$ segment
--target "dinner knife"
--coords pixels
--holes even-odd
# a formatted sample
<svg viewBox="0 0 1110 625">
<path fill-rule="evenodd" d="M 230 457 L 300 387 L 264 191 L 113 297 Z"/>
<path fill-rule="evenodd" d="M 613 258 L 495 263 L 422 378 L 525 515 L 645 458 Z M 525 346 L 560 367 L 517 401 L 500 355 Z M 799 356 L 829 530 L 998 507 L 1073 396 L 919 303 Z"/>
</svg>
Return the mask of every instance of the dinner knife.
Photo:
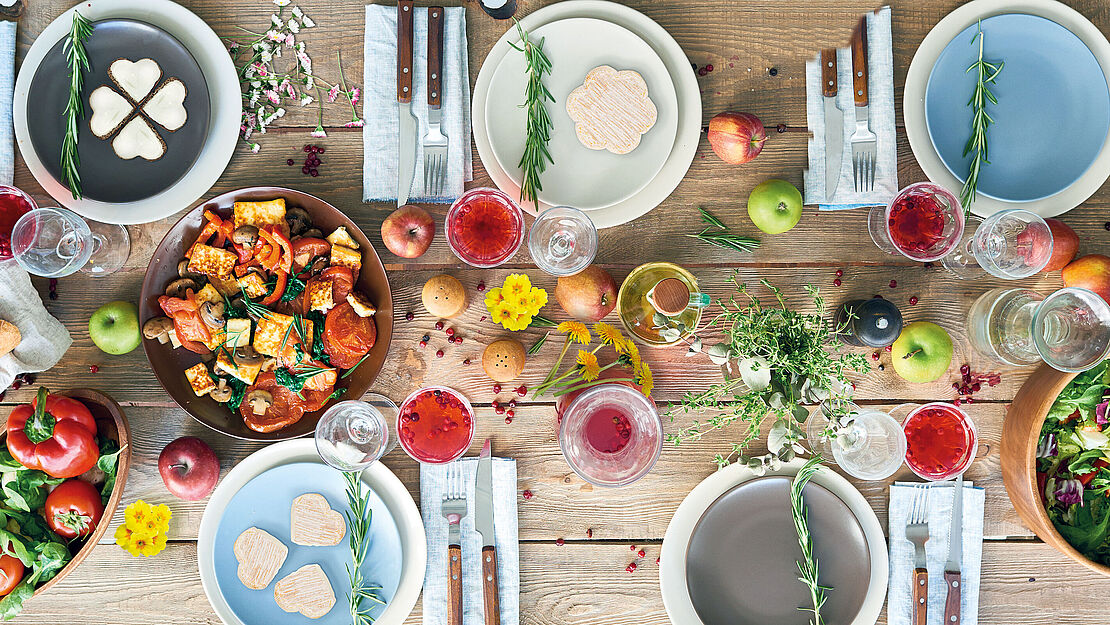
<svg viewBox="0 0 1110 625">
<path fill-rule="evenodd" d="M 500 625 L 499 594 L 497 575 L 497 560 L 494 533 L 494 520 L 491 442 L 486 439 L 479 457 L 476 473 L 475 492 L 475 528 L 481 535 L 483 540 L 482 555 L 482 571 L 485 625 Z"/>
<path fill-rule="evenodd" d="M 826 49 L 821 51 L 820 56 L 825 118 L 825 201 L 831 202 L 838 185 L 842 166 L 844 145 L 843 140 L 844 112 L 835 105 L 838 92 L 837 53 L 835 49 Z"/>
<path fill-rule="evenodd" d="M 414 0 L 398 0 L 398 89 L 397 93 L 399 118 L 398 125 L 399 138 L 397 203 L 398 207 L 407 204 L 415 172 L 418 135 L 418 124 L 412 109 L 414 22 Z"/>
<path fill-rule="evenodd" d="M 954 489 L 948 559 L 945 567 L 944 576 L 947 592 L 943 621 L 945 625 L 959 625 L 961 614 L 961 601 L 962 529 L 963 476 L 959 475 L 954 484 Z"/>
</svg>

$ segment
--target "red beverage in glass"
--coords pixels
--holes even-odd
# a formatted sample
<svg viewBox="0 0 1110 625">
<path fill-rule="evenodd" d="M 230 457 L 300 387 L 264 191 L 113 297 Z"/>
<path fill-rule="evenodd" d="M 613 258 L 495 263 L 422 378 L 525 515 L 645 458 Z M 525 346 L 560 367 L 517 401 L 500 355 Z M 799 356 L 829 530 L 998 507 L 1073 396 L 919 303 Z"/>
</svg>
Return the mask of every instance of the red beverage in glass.
<svg viewBox="0 0 1110 625">
<path fill-rule="evenodd" d="M 444 387 L 428 387 L 415 392 L 405 399 L 399 410 L 397 430 L 400 443 L 406 452 L 417 461 L 436 464 L 449 462 L 462 456 L 472 443 L 475 431 L 473 410 L 467 399 L 451 389 Z"/>
<path fill-rule="evenodd" d="M 595 485 L 604 486 L 622 486 L 638 480 L 652 468 L 661 451 L 663 434 L 661 421 L 653 403 L 637 390 L 621 383 L 605 383 L 587 389 L 562 407 L 559 434 L 561 451 L 571 468 L 581 477 Z"/>
<path fill-rule="evenodd" d="M 12 257 L 11 236 L 15 223 L 23 215 L 38 207 L 30 196 L 17 188 L 0 185 L 0 259 L 7 259 Z"/>
<path fill-rule="evenodd" d="M 977 435 L 974 424 L 964 412 L 952 405 L 943 403 L 930 403 L 917 408 L 909 414 L 903 424 L 907 442 L 906 463 L 916 475 L 928 480 L 946 480 L 963 473 L 971 463 L 977 448 Z"/>
<path fill-rule="evenodd" d="M 632 430 L 631 423 L 626 412 L 620 406 L 607 406 L 599 409 L 590 415 L 585 426 L 585 434 L 587 443 L 596 450 L 603 453 L 615 453 L 627 447 Z"/>
<path fill-rule="evenodd" d="M 958 245 L 963 235 L 965 226 L 963 212 L 958 200 L 952 193 L 932 183 L 916 183 L 901 190 L 885 209 L 879 206 L 871 213 L 869 226 L 872 236 L 879 247 L 893 253 L 899 253 L 916 261 L 934 261 L 946 256 Z"/>
<path fill-rule="evenodd" d="M 509 196 L 496 189 L 486 188 L 476 188 L 465 193 L 454 202 L 446 217 L 445 227 L 449 244 L 456 256 L 468 264 L 477 267 L 486 268 L 498 266 L 512 257 L 524 240 L 524 221 L 522 211 Z"/>
</svg>

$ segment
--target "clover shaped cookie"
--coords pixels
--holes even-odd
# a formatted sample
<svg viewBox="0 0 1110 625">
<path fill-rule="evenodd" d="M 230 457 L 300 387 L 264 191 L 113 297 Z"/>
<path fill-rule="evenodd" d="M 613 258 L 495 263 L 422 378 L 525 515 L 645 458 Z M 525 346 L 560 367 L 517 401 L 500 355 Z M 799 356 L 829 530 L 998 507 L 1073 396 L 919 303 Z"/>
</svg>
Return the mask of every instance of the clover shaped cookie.
<svg viewBox="0 0 1110 625">
<path fill-rule="evenodd" d="M 638 72 L 626 70 L 621 72 L 604 64 L 592 70 L 587 74 L 582 85 L 573 90 L 566 99 L 566 111 L 575 123 L 576 138 L 586 147 L 595 150 L 606 150 L 615 154 L 629 154 L 640 144 L 641 136 L 653 127 L 658 117 L 657 108 L 649 96 L 646 82 Z"/>
<path fill-rule="evenodd" d="M 151 161 L 160 159 L 166 153 L 166 145 L 156 130 L 155 124 L 170 132 L 176 131 L 187 122 L 187 113 L 184 106 L 187 90 L 183 82 L 176 78 L 170 78 L 159 84 L 163 71 L 153 59 L 145 58 L 135 62 L 125 59 L 116 59 L 108 69 L 108 74 L 118 91 L 107 85 L 101 85 L 89 95 L 90 116 L 89 125 L 94 135 L 103 140 L 112 139 L 112 149 L 118 157 L 125 160 L 141 157 Z"/>
</svg>

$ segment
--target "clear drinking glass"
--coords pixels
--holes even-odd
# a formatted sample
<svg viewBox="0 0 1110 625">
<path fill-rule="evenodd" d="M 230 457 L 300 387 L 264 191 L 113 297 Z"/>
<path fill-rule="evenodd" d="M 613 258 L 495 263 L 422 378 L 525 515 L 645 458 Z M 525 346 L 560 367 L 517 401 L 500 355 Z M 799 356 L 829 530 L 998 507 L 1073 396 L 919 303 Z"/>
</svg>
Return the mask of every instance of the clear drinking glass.
<svg viewBox="0 0 1110 625">
<path fill-rule="evenodd" d="M 835 428 L 832 436 L 825 435 L 831 422 L 827 413 L 829 407 L 822 405 L 810 418 L 807 427 L 807 436 L 814 451 L 820 452 L 827 461 L 837 465 L 850 475 L 862 480 L 882 480 L 894 474 L 902 466 L 906 452 L 906 439 L 901 423 L 888 413 L 872 408 L 864 408 L 848 403 L 852 418 L 846 426 Z"/>
<path fill-rule="evenodd" d="M 522 210 L 510 196 L 495 188 L 475 188 L 467 191 L 452 204 L 445 218 L 445 234 L 451 250 L 459 259 L 472 266 L 480 268 L 492 268 L 507 262 L 517 251 L 525 239 L 525 223 Z"/>
<path fill-rule="evenodd" d="M 533 261 L 541 270 L 556 276 L 569 276 L 581 272 L 594 260 L 598 247 L 598 236 L 596 227 L 585 213 L 577 209 L 569 207 L 553 207 L 546 210 L 537 217 L 529 233 L 528 244 Z"/>
<path fill-rule="evenodd" d="M 1100 296 L 1086 289 L 1071 287 L 1058 290 L 1046 297 L 1028 289 L 998 288 L 986 292 L 975 301 L 970 309 L 968 323 L 971 344 L 982 354 L 997 361 L 1014 366 L 1030 366 L 1042 361 L 1061 371 L 1078 372 L 1087 370 L 1099 363 L 1110 353 L 1110 306 Z"/>
<path fill-rule="evenodd" d="M 349 400 L 336 403 L 321 416 L 315 430 L 314 439 L 320 457 L 330 466 L 344 472 L 361 471 L 391 451 L 397 444 L 397 436 L 393 428 L 397 418 L 398 408 L 395 403 L 382 395 L 368 394 L 361 400 Z"/>
<path fill-rule="evenodd" d="M 120 225 L 87 221 L 76 214 L 64 208 L 36 208 L 19 218 L 12 230 L 12 253 L 17 262 L 31 274 L 51 278 L 64 277 L 79 271 L 96 276 L 116 272 L 126 261 L 130 248 L 129 236 L 126 228 Z"/>
<path fill-rule="evenodd" d="M 937 261 L 955 249 L 965 231 L 964 213 L 958 199 L 948 190 L 929 182 L 920 182 L 905 187 L 885 206 L 874 206 L 869 213 L 868 227 L 872 239 L 880 249 L 891 254 L 900 254 L 919 262 Z"/>
<path fill-rule="evenodd" d="M 962 475 L 971 464 L 977 452 L 977 429 L 974 422 L 963 410 L 949 403 L 934 402 L 913 407 L 902 423 L 907 443 L 906 464 L 917 476 L 930 481 L 943 481 Z"/>
<path fill-rule="evenodd" d="M 1032 212 L 1022 209 L 1008 209 L 996 213 L 987 218 L 950 254 L 942 259 L 942 264 L 957 277 L 966 278 L 981 276 L 980 269 L 994 276 L 1005 279 L 1018 279 L 1028 277 L 1042 270 L 1047 264 L 1052 254 L 1053 238 L 1050 230 L 1044 219 Z"/>
<path fill-rule="evenodd" d="M 651 470 L 662 450 L 662 423 L 654 404 L 638 391 L 620 383 L 607 383 L 589 388 L 576 397 L 562 412 L 559 436 L 561 450 L 568 464 L 581 477 L 592 484 L 602 486 L 624 486 L 639 480 Z"/>
</svg>

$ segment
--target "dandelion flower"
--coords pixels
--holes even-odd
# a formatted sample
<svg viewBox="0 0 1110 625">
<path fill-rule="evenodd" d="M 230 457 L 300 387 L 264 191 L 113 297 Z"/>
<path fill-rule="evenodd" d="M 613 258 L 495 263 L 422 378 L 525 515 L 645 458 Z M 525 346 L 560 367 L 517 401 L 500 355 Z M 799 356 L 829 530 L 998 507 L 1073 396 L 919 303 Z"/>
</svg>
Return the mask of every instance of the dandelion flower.
<svg viewBox="0 0 1110 625">
<path fill-rule="evenodd" d="M 632 341 L 627 341 L 625 346 L 627 350 L 627 354 L 631 363 L 633 366 L 634 370 L 638 370 L 642 363 L 641 357 L 639 353 L 638 348 Z"/>
<path fill-rule="evenodd" d="M 638 382 L 645 397 L 650 397 L 652 391 L 654 387 L 653 375 L 647 363 L 641 361 L 637 376 Z"/>
<path fill-rule="evenodd" d="M 580 344 L 587 345 L 590 343 L 591 337 L 589 330 L 583 323 L 576 321 L 561 322 L 557 327 L 557 332 L 567 334 L 570 340 Z"/>
<path fill-rule="evenodd" d="M 503 290 L 507 296 L 514 296 L 518 297 L 522 295 L 527 295 L 531 289 L 531 285 L 530 280 L 526 274 L 510 274 L 504 281 Z"/>
<path fill-rule="evenodd" d="M 623 343 L 625 340 L 621 332 L 610 324 L 603 322 L 599 322 L 594 325 L 593 329 L 603 343 L 616 346 Z"/>
<path fill-rule="evenodd" d="M 596 355 L 586 350 L 579 350 L 577 354 L 576 361 L 580 367 L 582 372 L 582 379 L 588 382 L 596 380 L 600 373 L 600 367 Z"/>
</svg>

